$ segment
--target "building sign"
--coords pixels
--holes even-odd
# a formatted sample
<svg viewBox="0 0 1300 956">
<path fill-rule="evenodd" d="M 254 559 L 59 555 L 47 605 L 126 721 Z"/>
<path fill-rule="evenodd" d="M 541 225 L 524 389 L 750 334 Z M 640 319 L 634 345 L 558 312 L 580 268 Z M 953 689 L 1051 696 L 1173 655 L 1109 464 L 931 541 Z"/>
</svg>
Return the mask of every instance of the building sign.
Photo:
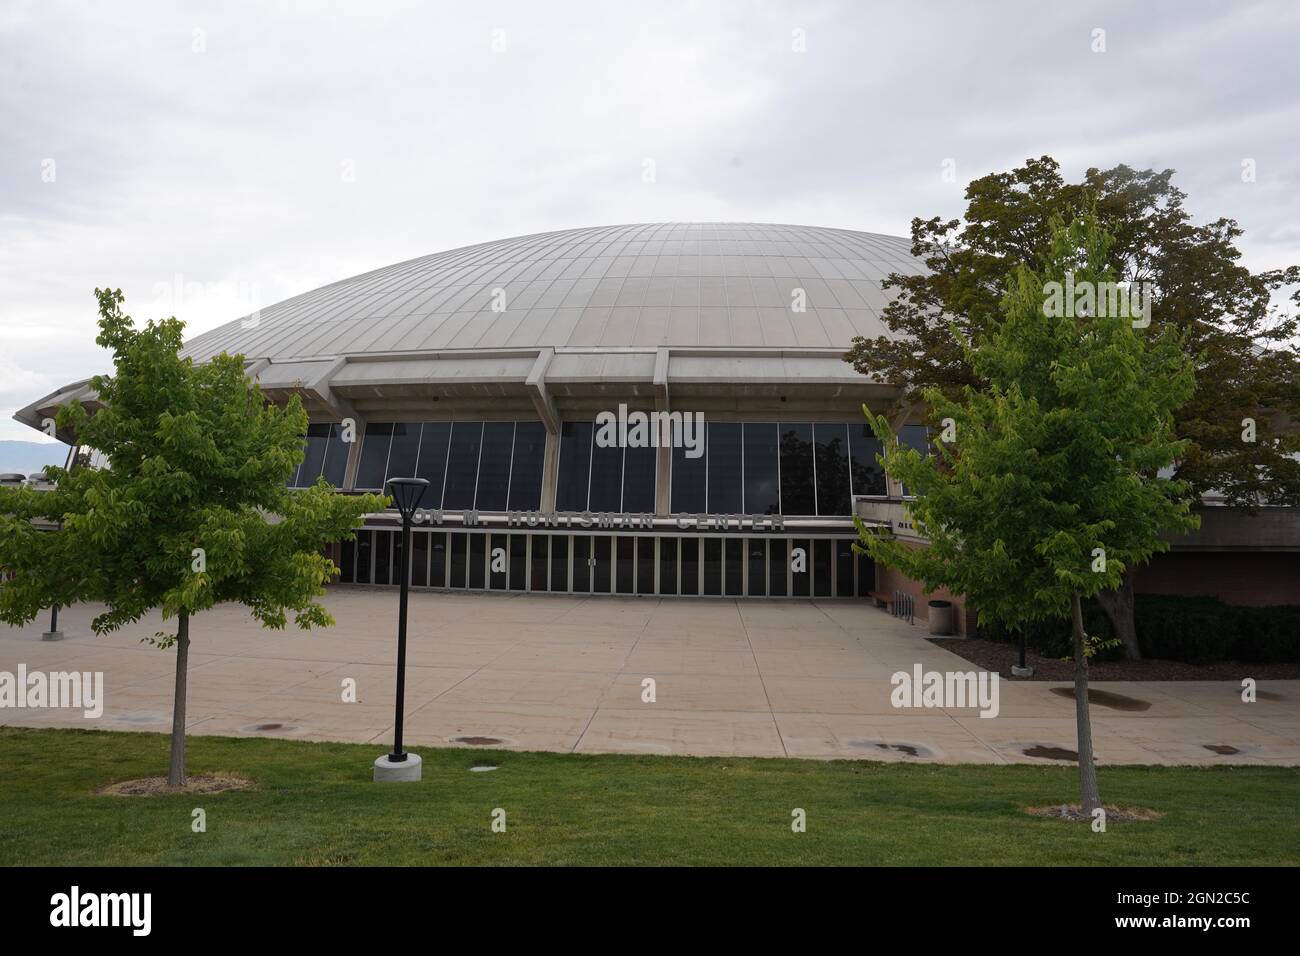
<svg viewBox="0 0 1300 956">
<path fill-rule="evenodd" d="M 482 515 L 476 509 L 451 513 L 460 516 L 460 525 L 466 527 L 502 524 L 519 528 L 562 528 L 608 530 L 653 530 L 656 526 L 656 516 L 650 513 L 513 511 L 502 514 Z M 758 531 L 783 531 L 785 526 L 783 515 L 732 515 L 680 514 L 670 519 L 677 529 L 706 531 L 729 530 Z M 418 509 L 413 516 L 414 523 L 442 526 L 448 514 L 440 509 Z"/>
</svg>

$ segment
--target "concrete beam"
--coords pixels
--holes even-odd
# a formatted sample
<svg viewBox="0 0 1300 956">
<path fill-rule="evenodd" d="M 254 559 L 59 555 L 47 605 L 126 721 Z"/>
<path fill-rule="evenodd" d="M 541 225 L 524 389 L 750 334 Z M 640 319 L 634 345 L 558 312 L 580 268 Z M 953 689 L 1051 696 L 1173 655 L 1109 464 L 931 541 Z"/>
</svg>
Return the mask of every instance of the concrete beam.
<svg viewBox="0 0 1300 956">
<path fill-rule="evenodd" d="M 548 435 L 559 435 L 561 418 L 553 399 L 546 386 L 546 373 L 550 363 L 554 356 L 554 350 L 549 347 L 540 350 L 534 363 L 526 379 L 525 383 L 538 415 L 545 425 Z"/>
</svg>

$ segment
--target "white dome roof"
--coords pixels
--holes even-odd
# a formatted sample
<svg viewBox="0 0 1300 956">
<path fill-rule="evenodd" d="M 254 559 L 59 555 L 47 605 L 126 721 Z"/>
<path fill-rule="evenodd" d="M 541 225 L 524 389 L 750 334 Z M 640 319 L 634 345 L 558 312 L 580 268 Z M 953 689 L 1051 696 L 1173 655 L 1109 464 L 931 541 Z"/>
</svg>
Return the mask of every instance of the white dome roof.
<svg viewBox="0 0 1300 956">
<path fill-rule="evenodd" d="M 609 350 L 657 347 L 846 348 L 854 335 L 886 335 L 878 316 L 887 299 L 879 283 L 890 272 L 914 274 L 925 270 L 904 238 L 836 229 L 788 225 L 732 223 L 663 223 L 585 228 L 506 239 L 430 255 L 346 279 L 262 309 L 254 321 L 240 318 L 190 340 L 185 353 L 201 361 L 222 352 L 275 361 L 402 352 L 536 348 Z M 806 312 L 792 309 L 793 290 L 804 289 Z M 504 290 L 504 310 L 494 310 L 494 290 Z"/>
</svg>

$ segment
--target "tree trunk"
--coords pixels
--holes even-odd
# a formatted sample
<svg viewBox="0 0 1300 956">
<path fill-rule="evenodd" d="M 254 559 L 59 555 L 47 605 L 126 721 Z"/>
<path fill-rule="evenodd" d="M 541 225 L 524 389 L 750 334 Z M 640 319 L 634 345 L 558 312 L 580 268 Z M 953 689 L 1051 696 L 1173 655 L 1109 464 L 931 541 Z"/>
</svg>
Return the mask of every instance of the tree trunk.
<svg viewBox="0 0 1300 956">
<path fill-rule="evenodd" d="M 1076 703 L 1077 747 L 1080 784 L 1081 806 L 1084 813 L 1090 814 L 1101 805 L 1093 752 L 1088 695 L 1088 671 L 1085 650 L 1085 637 L 1080 596 L 1076 593 L 1072 596 L 1073 644 L 1075 662 L 1074 677 L 1074 688 Z"/>
<path fill-rule="evenodd" d="M 187 668 L 189 639 L 188 632 L 188 613 L 183 611 L 178 615 L 177 638 L 177 652 L 172 733 L 168 781 L 170 786 L 183 786 L 186 780 L 185 765 Z"/>
<path fill-rule="evenodd" d="M 1096 598 L 1110 620 L 1116 635 L 1124 644 L 1126 660 L 1136 661 L 1142 659 L 1136 635 L 1134 608 L 1134 576 L 1131 570 L 1125 572 L 1120 587 L 1112 591 L 1099 592 Z"/>
</svg>

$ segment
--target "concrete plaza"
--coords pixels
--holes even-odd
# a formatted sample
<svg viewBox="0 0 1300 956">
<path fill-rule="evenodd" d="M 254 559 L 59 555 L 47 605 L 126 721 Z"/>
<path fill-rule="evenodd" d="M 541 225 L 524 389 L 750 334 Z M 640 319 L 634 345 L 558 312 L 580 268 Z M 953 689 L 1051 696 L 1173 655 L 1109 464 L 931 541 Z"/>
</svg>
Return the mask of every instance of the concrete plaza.
<svg viewBox="0 0 1300 956">
<path fill-rule="evenodd" d="M 485 746 L 562 752 L 844 758 L 953 763 L 1055 763 L 1024 752 L 1038 748 L 1074 750 L 1074 702 L 1052 691 L 1064 683 L 1001 681 L 999 716 L 982 719 L 974 708 L 898 709 L 891 704 L 891 674 L 901 670 L 973 671 L 976 666 L 928 642 L 924 630 L 856 601 L 677 599 L 415 592 L 411 598 L 405 733 L 408 746 Z M 187 731 L 199 735 L 257 736 L 374 743 L 377 751 L 392 741 L 397 598 L 394 589 L 334 588 L 325 600 L 338 625 L 319 631 L 264 631 L 239 606 L 220 607 L 193 620 Z M 1093 686 L 1146 704 L 1143 710 L 1122 710 L 1094 704 L 1091 719 L 1100 763 L 1300 765 L 1300 681 L 1261 682 L 1258 702 L 1243 703 L 1239 684 L 1228 682 L 1107 682 Z M 95 607 L 81 605 L 61 612 L 62 642 L 42 642 L 46 620 L 23 628 L 0 627 L 0 671 L 103 671 L 106 698 L 101 718 L 87 720 L 79 710 L 0 709 L 0 724 L 162 732 L 170 727 L 174 655 L 139 642 L 164 627 L 157 615 L 103 638 L 89 631 Z M 642 700 L 646 678 L 654 680 L 655 702 Z M 355 681 L 356 702 L 344 701 L 348 680 Z"/>
</svg>

